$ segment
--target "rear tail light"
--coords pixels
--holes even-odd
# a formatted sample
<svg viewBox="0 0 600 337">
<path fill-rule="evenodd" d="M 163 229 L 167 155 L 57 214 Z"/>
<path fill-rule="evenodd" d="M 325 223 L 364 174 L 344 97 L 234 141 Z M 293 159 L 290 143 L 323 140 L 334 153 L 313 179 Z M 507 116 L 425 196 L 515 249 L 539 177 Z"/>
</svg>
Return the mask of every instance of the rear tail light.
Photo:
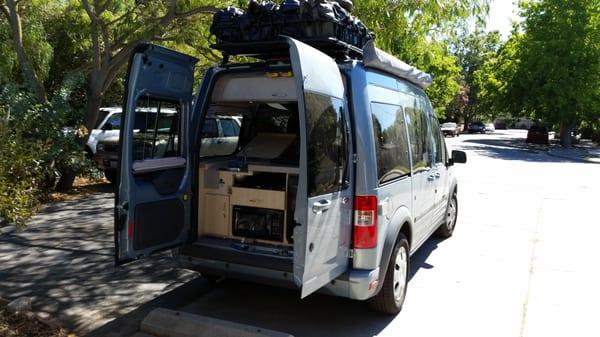
<svg viewBox="0 0 600 337">
<path fill-rule="evenodd" d="M 376 196 L 355 196 L 354 205 L 354 236 L 353 238 L 354 248 L 363 249 L 375 248 L 377 244 L 377 200 Z"/>
</svg>

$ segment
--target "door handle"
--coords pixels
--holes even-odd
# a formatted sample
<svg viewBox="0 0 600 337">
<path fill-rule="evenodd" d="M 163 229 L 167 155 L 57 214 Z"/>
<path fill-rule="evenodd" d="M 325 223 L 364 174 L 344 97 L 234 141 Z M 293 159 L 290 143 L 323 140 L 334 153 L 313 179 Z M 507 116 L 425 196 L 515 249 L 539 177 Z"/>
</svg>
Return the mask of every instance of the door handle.
<svg viewBox="0 0 600 337">
<path fill-rule="evenodd" d="M 314 203 L 313 202 L 312 209 L 313 213 L 318 214 L 320 214 L 325 211 L 331 207 L 331 201 L 329 200 L 320 200 Z"/>
<path fill-rule="evenodd" d="M 435 173 L 435 177 L 436 179 L 440 178 L 441 174 L 438 172 Z"/>
<path fill-rule="evenodd" d="M 428 176 L 428 180 L 431 181 L 435 180 L 436 178 L 435 174 L 431 173 L 433 174 L 431 174 Z"/>
</svg>

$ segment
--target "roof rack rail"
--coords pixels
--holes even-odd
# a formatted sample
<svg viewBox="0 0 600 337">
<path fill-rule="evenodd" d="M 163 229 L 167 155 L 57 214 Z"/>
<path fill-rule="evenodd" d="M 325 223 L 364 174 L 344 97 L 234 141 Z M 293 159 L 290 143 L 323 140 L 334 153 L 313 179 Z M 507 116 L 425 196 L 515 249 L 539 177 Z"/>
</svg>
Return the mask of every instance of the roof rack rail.
<svg viewBox="0 0 600 337">
<path fill-rule="evenodd" d="M 264 60 L 289 59 L 289 47 L 285 39 L 282 37 L 274 40 L 243 42 L 227 42 L 219 41 L 218 43 L 211 45 L 211 48 L 221 51 L 223 55 L 223 64 L 228 64 L 230 56 L 246 56 Z M 332 37 L 323 37 L 321 38 L 304 38 L 298 40 L 309 45 L 338 60 L 362 59 L 363 51 L 357 47 Z"/>
</svg>

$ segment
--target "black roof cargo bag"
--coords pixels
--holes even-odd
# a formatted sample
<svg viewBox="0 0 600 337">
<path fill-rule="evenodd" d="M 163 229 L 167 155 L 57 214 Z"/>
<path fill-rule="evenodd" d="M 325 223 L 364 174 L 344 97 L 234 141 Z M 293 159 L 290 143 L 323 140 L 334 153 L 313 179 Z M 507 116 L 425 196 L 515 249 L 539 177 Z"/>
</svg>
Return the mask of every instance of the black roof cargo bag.
<svg viewBox="0 0 600 337">
<path fill-rule="evenodd" d="M 374 34 L 359 20 L 350 14 L 353 7 L 352 0 L 285 0 L 280 4 L 270 1 L 249 0 L 247 10 L 231 7 L 220 10 L 214 15 L 210 31 L 218 39 L 215 48 L 233 54 L 241 54 L 244 50 L 236 52 L 234 44 L 244 45 L 253 42 L 263 42 L 280 40 L 282 34 L 311 44 L 311 41 L 320 41 L 321 45 L 330 41 L 333 45 L 342 43 L 350 46 L 352 50 L 359 54 L 363 53 L 362 49 L 367 42 L 374 39 Z"/>
</svg>

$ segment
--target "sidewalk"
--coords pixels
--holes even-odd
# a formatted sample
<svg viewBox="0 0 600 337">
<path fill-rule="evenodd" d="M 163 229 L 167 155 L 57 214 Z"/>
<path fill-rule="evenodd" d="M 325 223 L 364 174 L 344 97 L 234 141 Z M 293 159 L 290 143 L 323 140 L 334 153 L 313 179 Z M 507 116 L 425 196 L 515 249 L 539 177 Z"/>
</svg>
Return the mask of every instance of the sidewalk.
<svg viewBox="0 0 600 337">
<path fill-rule="evenodd" d="M 600 164 L 600 147 L 587 140 L 585 140 L 572 148 L 563 148 L 559 146 L 552 147 L 548 150 L 548 154 L 552 156 L 583 162 Z"/>
<path fill-rule="evenodd" d="M 47 313 L 68 329 L 82 335 L 103 325 L 115 318 L 123 315 L 195 278 L 198 274 L 174 267 L 168 253 L 119 267 L 114 267 L 113 248 L 113 193 L 99 193 L 78 199 L 50 204 L 28 222 L 25 231 L 7 230 L 0 231 L 0 296 L 10 300 L 22 297 L 32 297 L 34 311 Z"/>
</svg>

